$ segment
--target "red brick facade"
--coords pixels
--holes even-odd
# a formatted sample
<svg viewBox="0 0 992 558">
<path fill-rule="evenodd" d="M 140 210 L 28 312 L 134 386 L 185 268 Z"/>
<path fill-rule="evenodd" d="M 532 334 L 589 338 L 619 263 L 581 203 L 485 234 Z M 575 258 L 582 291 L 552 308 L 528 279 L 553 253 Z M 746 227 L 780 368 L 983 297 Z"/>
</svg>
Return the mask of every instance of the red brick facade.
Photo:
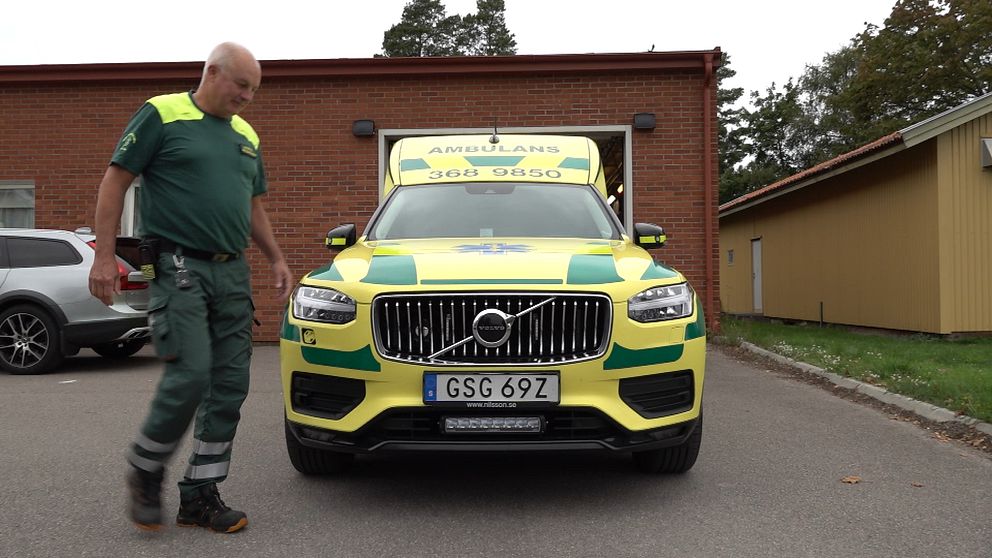
<svg viewBox="0 0 992 558">
<path fill-rule="evenodd" d="M 329 261 L 331 254 L 322 247 L 326 230 L 343 222 L 357 222 L 361 231 L 378 202 L 378 139 L 353 137 L 350 126 L 355 119 L 373 119 L 377 129 L 474 128 L 489 126 L 496 117 L 501 127 L 628 125 L 636 112 L 655 112 L 656 129 L 632 132 L 634 221 L 659 223 L 669 232 L 669 243 L 656 256 L 686 274 L 703 299 L 710 328 L 718 327 L 718 250 L 715 80 L 706 68 L 720 59 L 717 52 L 507 57 L 484 59 L 391 59 L 263 62 L 263 83 L 252 105 L 242 114 L 260 135 L 270 189 L 265 201 L 275 233 L 295 274 L 300 275 Z M 145 99 L 158 94 L 193 89 L 198 81 L 199 64 L 179 63 L 30 67 L 0 67 L 0 181 L 27 180 L 35 182 L 35 221 L 37 227 L 70 229 L 92 225 L 98 184 L 124 124 Z M 261 328 L 255 332 L 257 341 L 276 341 L 283 307 L 275 302 L 264 257 L 253 247 L 249 254 L 254 270 L 252 278 Z M 706 247 L 706 223 L 710 229 L 710 247 Z"/>
</svg>

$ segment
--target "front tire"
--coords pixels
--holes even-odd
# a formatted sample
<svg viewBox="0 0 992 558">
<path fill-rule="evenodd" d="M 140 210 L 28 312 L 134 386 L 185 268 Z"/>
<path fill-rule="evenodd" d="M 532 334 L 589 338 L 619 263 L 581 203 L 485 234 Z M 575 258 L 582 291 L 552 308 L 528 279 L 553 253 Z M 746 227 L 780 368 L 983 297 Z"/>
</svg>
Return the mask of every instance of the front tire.
<svg viewBox="0 0 992 558">
<path fill-rule="evenodd" d="M 21 304 L 7 309 L 0 314 L 0 368 L 12 374 L 40 374 L 50 371 L 59 365 L 63 359 L 61 348 L 61 333 L 54 319 L 37 305 Z"/>
<path fill-rule="evenodd" d="M 692 433 L 682 444 L 670 447 L 633 453 L 634 464 L 639 471 L 650 474 L 679 474 L 684 473 L 691 469 L 696 461 L 700 449 L 703 426 L 703 416 L 701 410 L 697 423 Z"/>
<path fill-rule="evenodd" d="M 285 420 L 285 432 L 288 455 L 292 464 L 296 470 L 305 475 L 323 475 L 343 473 L 350 469 L 354 461 L 354 454 L 329 451 L 312 448 L 302 445 L 291 430 L 288 420 Z"/>
</svg>

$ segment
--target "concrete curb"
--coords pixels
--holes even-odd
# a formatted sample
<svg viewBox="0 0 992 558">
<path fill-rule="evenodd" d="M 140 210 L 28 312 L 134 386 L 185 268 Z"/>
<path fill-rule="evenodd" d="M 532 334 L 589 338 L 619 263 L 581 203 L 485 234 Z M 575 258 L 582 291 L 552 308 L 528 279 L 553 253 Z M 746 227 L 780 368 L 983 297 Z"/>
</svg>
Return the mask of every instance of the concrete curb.
<svg viewBox="0 0 992 558">
<path fill-rule="evenodd" d="M 959 415 L 947 409 L 913 399 L 884 389 L 879 387 L 833 373 L 821 368 L 777 354 L 747 342 L 741 342 L 740 346 L 744 349 L 788 366 L 823 377 L 839 387 L 846 388 L 866 395 L 880 401 L 914 413 L 926 419 L 938 422 L 957 422 L 973 427 L 986 434 L 992 435 L 992 424 L 964 415 Z"/>
</svg>

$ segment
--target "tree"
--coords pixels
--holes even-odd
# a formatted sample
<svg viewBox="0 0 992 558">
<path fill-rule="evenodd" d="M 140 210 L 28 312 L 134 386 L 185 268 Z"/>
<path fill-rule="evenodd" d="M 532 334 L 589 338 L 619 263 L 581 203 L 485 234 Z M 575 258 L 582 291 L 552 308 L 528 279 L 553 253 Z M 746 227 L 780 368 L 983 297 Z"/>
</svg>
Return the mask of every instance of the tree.
<svg viewBox="0 0 992 558">
<path fill-rule="evenodd" d="M 410 0 L 404 8 L 401 21 L 385 31 L 382 46 L 383 56 L 394 57 L 483 55 L 507 55 L 515 53 L 516 43 L 513 35 L 506 27 L 504 14 L 505 10 L 504 0 L 477 0 L 477 12 L 473 14 L 448 16 L 440 0 Z"/>
<path fill-rule="evenodd" d="M 766 185 L 992 91 L 992 3 L 987 0 L 898 0 L 881 28 L 871 24 L 838 51 L 827 54 L 819 64 L 809 65 L 797 81 L 791 78 L 781 92 L 773 85 L 762 95 L 751 93 L 753 110 L 745 110 L 720 147 L 729 151 L 720 158 L 732 164 L 721 171 L 721 203 Z"/>
<path fill-rule="evenodd" d="M 719 128 L 718 133 L 718 143 L 720 178 L 720 200 L 731 199 L 740 188 L 735 183 L 736 167 L 744 161 L 746 153 L 742 140 L 738 131 L 741 125 L 743 109 L 734 106 L 743 95 L 743 88 L 723 88 L 725 80 L 732 78 L 736 75 L 736 71 L 731 68 L 731 59 L 729 54 L 721 52 L 721 63 L 716 72 L 718 88 L 717 93 L 717 104 Z"/>
<path fill-rule="evenodd" d="M 506 26 L 504 0 L 477 0 L 477 13 L 464 16 L 463 20 L 467 31 L 466 35 L 471 37 L 475 40 L 468 46 L 468 54 L 489 56 L 496 55 L 511 55 L 516 53 L 516 42 L 513 35 Z"/>
<path fill-rule="evenodd" d="M 849 87 L 826 100 L 841 109 L 849 111 L 853 126 L 845 131 L 855 144 L 864 143 L 961 104 L 992 89 L 992 3 L 987 0 L 899 0 L 881 29 L 870 25 L 852 41 L 852 47 L 857 50 L 857 66 Z"/>
<path fill-rule="evenodd" d="M 411 0 L 404 8 L 401 21 L 385 32 L 382 46 L 384 55 L 393 57 L 448 56 L 459 54 L 456 39 L 461 35 L 462 21 L 459 16 L 446 16 L 445 10 L 439 0 Z"/>
<path fill-rule="evenodd" d="M 811 136 L 815 135 L 815 128 L 804 112 L 800 97 L 801 89 L 790 79 L 781 90 L 773 83 L 762 96 L 755 92 L 751 93 L 752 109 L 742 109 L 738 127 L 728 132 L 728 143 L 738 150 L 737 156 L 746 163 L 727 168 L 721 172 L 720 199 L 722 203 L 771 183 L 780 178 L 799 171 L 812 160 L 809 148 L 812 143 Z"/>
<path fill-rule="evenodd" d="M 866 142 L 862 140 L 864 123 L 872 118 L 853 106 L 848 94 L 856 87 L 854 83 L 863 57 L 857 47 L 848 45 L 835 52 L 827 54 L 819 65 L 808 66 L 800 79 L 804 108 L 808 119 L 813 122 L 817 132 L 811 134 L 807 160 L 818 162 L 850 150 Z"/>
<path fill-rule="evenodd" d="M 743 88 L 723 88 L 724 81 L 737 74 L 731 67 L 731 57 L 723 52 L 721 66 L 717 69 L 720 172 L 720 202 L 722 203 L 769 184 L 784 176 L 800 170 L 803 165 L 815 159 L 815 127 L 801 100 L 802 90 L 790 79 L 782 89 L 773 84 L 762 95 L 753 91 L 750 96 L 750 108 L 736 106 L 743 94 Z"/>
</svg>

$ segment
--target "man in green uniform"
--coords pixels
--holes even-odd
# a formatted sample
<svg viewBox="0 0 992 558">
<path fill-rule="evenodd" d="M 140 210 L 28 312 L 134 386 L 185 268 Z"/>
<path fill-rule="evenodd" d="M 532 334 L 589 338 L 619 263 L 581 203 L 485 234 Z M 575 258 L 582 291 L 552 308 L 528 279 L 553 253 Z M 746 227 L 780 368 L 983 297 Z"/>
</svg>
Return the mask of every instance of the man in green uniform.
<svg viewBox="0 0 992 558">
<path fill-rule="evenodd" d="M 142 175 L 141 211 L 143 236 L 157 255 L 148 313 L 156 352 L 166 365 L 148 415 L 128 455 L 131 518 L 139 527 L 155 531 L 161 527 L 160 490 L 165 465 L 195 416 L 193 453 L 180 483 L 179 525 L 200 525 L 222 532 L 234 532 L 247 525 L 246 515 L 223 504 L 216 485 L 227 477 L 241 405 L 248 393 L 253 311 L 249 269 L 243 254 L 251 237 L 271 263 L 277 295 L 286 299 L 294 279 L 276 242 L 260 197 L 267 189 L 258 138 L 251 126 L 237 115 L 251 101 L 261 79 L 260 66 L 248 50 L 231 42 L 216 46 L 206 62 L 199 87 L 193 92 L 158 96 L 147 101 L 131 118 L 101 182 L 96 209 L 96 257 L 90 275 L 90 291 L 108 305 L 119 286 L 114 246 L 126 191 L 137 175 Z"/>
</svg>

